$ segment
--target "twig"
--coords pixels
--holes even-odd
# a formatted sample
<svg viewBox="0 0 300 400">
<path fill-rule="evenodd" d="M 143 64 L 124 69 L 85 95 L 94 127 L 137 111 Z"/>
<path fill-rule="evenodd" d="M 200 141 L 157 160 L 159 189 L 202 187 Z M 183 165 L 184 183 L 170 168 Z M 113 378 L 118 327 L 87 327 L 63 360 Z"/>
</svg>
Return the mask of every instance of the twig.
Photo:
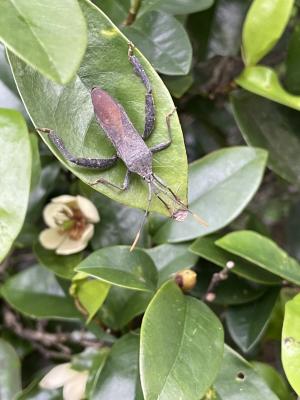
<svg viewBox="0 0 300 400">
<path fill-rule="evenodd" d="M 126 19 L 123 23 L 123 25 L 128 26 L 132 25 L 132 24 L 135 20 L 138 12 L 141 5 L 141 0 L 131 0 L 130 5 L 130 7 L 128 15 Z"/>
<path fill-rule="evenodd" d="M 24 327 L 18 316 L 11 310 L 7 307 L 4 307 L 4 311 L 3 318 L 5 326 L 13 331 L 18 336 L 29 341 L 35 349 L 36 349 L 47 358 L 51 358 L 70 359 L 72 351 L 67 344 L 77 344 L 83 347 L 91 347 L 98 348 L 102 347 L 104 343 L 95 338 L 91 333 L 82 331 L 64 332 L 49 333 L 45 331 L 45 321 L 38 321 L 35 329 Z"/>
<path fill-rule="evenodd" d="M 229 272 L 235 265 L 233 261 L 228 261 L 226 264 L 225 268 L 221 271 L 213 274 L 212 278 L 205 294 L 203 297 L 203 299 L 209 302 L 215 301 L 216 295 L 214 292 L 214 290 L 218 284 L 222 281 L 226 280 L 228 278 Z"/>
</svg>

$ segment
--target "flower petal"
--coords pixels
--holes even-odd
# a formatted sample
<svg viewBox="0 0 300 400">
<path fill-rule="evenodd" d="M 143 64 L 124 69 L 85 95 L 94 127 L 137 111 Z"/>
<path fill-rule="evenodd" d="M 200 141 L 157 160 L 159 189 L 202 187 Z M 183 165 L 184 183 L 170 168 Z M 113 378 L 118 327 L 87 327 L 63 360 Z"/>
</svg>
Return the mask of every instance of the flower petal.
<svg viewBox="0 0 300 400">
<path fill-rule="evenodd" d="M 58 229 L 53 228 L 49 228 L 42 231 L 39 236 L 39 240 L 42 246 L 45 248 L 49 250 L 53 250 L 57 248 L 65 239 L 66 238 L 66 234 L 65 233 L 61 233 Z"/>
<path fill-rule="evenodd" d="M 96 223 L 100 221 L 100 217 L 97 209 L 93 203 L 88 199 L 82 196 L 78 195 L 76 198 L 77 200 L 77 204 L 84 217 L 89 221 L 87 222 Z"/>
<path fill-rule="evenodd" d="M 88 242 L 93 236 L 94 234 L 94 225 L 92 224 L 87 224 L 84 230 L 80 239 L 82 241 Z"/>
<path fill-rule="evenodd" d="M 72 216 L 73 214 L 72 209 L 63 204 L 59 203 L 50 203 L 48 204 L 47 204 L 43 211 L 43 217 L 46 224 L 47 225 L 51 228 L 55 228 L 59 225 L 57 223 L 58 219 L 61 220 L 69 220 L 68 216 Z"/>
<path fill-rule="evenodd" d="M 88 372 L 86 371 L 80 372 L 76 371 L 77 373 L 76 377 L 75 377 L 70 380 L 64 385 L 63 392 L 63 399 L 66 400 L 80 400 L 84 399 L 85 395 L 85 389 L 88 377 Z"/>
<path fill-rule="evenodd" d="M 39 386 L 44 389 L 55 389 L 63 386 L 66 382 L 75 378 L 76 380 L 78 373 L 78 371 L 76 371 L 70 368 L 70 363 L 65 363 L 58 365 L 51 369 L 44 377 L 41 381 L 40 380 Z"/>
<path fill-rule="evenodd" d="M 68 255 L 80 252 L 81 251 L 87 247 L 88 241 L 82 240 L 82 238 L 75 240 L 71 239 L 67 236 L 66 236 L 63 242 L 58 246 L 56 250 L 56 254 L 61 255 Z"/>
</svg>

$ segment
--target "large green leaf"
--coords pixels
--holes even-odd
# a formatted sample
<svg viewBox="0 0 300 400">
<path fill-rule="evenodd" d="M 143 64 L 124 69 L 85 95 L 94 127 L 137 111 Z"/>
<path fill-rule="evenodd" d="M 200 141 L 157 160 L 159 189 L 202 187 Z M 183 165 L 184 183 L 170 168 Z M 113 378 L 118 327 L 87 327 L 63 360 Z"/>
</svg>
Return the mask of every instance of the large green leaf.
<svg viewBox="0 0 300 400">
<path fill-rule="evenodd" d="M 300 163 L 298 155 L 300 151 L 299 116 L 298 112 L 287 108 L 268 100 L 245 91 L 234 92 L 231 98 L 235 117 L 244 138 L 249 145 L 264 148 L 269 152 L 268 164 L 274 171 L 284 178 L 293 183 L 300 184 Z M 268 117 L 272 114 L 272 118 Z"/>
<path fill-rule="evenodd" d="M 36 266 L 28 269 L 15 275 L 11 278 L 7 280 L 1 289 L 1 293 L 7 302 L 13 307 L 24 314 L 36 318 L 49 318 L 72 319 L 81 317 L 79 313 L 74 306 L 71 299 L 67 297 L 57 282 L 53 274 L 49 271 L 40 266 Z"/>
<path fill-rule="evenodd" d="M 278 297 L 278 289 L 274 288 L 269 290 L 261 297 L 254 302 L 248 303 L 244 305 L 234 306 L 229 308 L 226 314 L 226 320 L 228 329 L 232 338 L 239 347 L 244 353 L 251 351 L 256 344 L 257 344 L 264 334 L 266 330 L 271 317 L 272 312 Z"/>
<path fill-rule="evenodd" d="M 293 388 L 297 393 L 300 397 L 300 382 L 299 378 L 300 360 L 300 295 L 298 294 L 297 296 L 286 304 L 285 309 L 284 321 L 282 333 L 282 361 L 285 372 L 289 382 Z"/>
<path fill-rule="evenodd" d="M 34 252 L 40 264 L 53 272 L 58 276 L 62 278 L 68 279 L 72 279 L 75 274 L 74 268 L 79 264 L 82 259 L 82 253 L 78 253 L 70 255 L 62 256 L 63 255 L 58 255 L 53 251 L 45 249 L 40 243 L 36 243 L 33 247 Z"/>
<path fill-rule="evenodd" d="M 41 164 L 39 150 L 39 141 L 38 136 L 34 134 L 30 134 L 29 136 L 31 148 L 32 159 L 31 178 L 30 191 L 32 192 L 37 186 L 40 180 L 41 174 Z"/>
<path fill-rule="evenodd" d="M 1 152 L 0 167 L 1 185 L 0 208 L 0 261 L 6 256 L 22 227 L 24 220 L 29 196 L 31 173 L 31 150 L 29 137 L 24 119 L 17 111 L 4 109 L 0 109 L 0 142 Z"/>
<path fill-rule="evenodd" d="M 123 31 L 140 49 L 151 62 L 154 67 L 161 73 L 168 75 L 186 75 L 190 70 L 192 59 L 192 48 L 187 34 L 181 23 L 174 17 L 165 13 L 153 11 L 143 15 L 132 25 L 123 29 Z"/>
<path fill-rule="evenodd" d="M 99 312 L 102 322 L 111 329 L 117 331 L 123 328 L 132 320 L 136 317 L 144 313 L 153 295 L 153 292 L 139 291 L 132 291 L 116 286 L 112 286 L 107 298 L 101 308 Z"/>
<path fill-rule="evenodd" d="M 137 249 L 131 253 L 129 247 L 125 246 L 112 246 L 94 252 L 81 262 L 75 271 L 81 271 L 91 276 L 112 284 L 130 289 L 146 291 L 151 291 L 155 289 L 157 281 L 157 272 L 154 264 L 152 260 L 143 250 Z"/>
<path fill-rule="evenodd" d="M 220 267 L 225 268 L 228 261 L 233 261 L 235 265 L 231 271 L 236 274 L 247 279 L 263 284 L 272 284 L 272 285 L 281 283 L 281 279 L 274 275 L 241 258 L 234 255 L 215 245 L 215 242 L 221 237 L 218 235 L 210 235 L 212 236 L 198 238 L 192 245 L 190 248 L 191 251 L 207 260 L 212 262 Z"/>
<path fill-rule="evenodd" d="M 300 201 L 298 201 L 290 208 L 288 217 L 286 223 L 286 235 L 287 247 L 289 254 L 290 254 L 297 259 L 300 260 L 300 232 L 299 228 L 300 214 Z"/>
<path fill-rule="evenodd" d="M 265 381 L 273 392 L 277 395 L 280 400 L 294 400 L 294 397 L 289 389 L 288 385 L 286 381 L 283 377 L 275 368 L 268 364 L 256 361 L 252 361 L 251 364 L 254 369 Z"/>
<path fill-rule="evenodd" d="M 75 0 L 66 0 L 62 2 L 59 0 L 54 0 L 50 2 L 32 2 L 24 0 L 2 0 L 0 7 L 0 40 L 12 51 L 27 63 L 35 68 L 50 78 L 61 83 L 67 83 L 74 75 L 78 68 L 86 47 L 87 38 L 87 34 L 85 21 L 77 1 Z"/>
<path fill-rule="evenodd" d="M 96 85 L 104 89 L 123 105 L 135 127 L 139 132 L 143 131 L 145 111 L 145 90 L 139 78 L 135 75 L 127 57 L 128 44 L 126 39 L 110 21 L 105 15 L 87 0 L 80 0 L 80 4 L 88 23 L 89 35 L 88 47 L 76 78 L 66 86 L 61 86 L 53 83 L 31 68 L 11 53 L 9 55 L 16 81 L 28 111 L 35 125 L 39 127 L 53 128 L 65 142 L 67 148 L 77 156 L 96 157 L 101 158 L 110 156 L 116 152 L 96 122 L 90 97 L 90 89 Z M 171 122 L 173 143 L 168 149 L 156 154 L 153 161 L 154 172 L 158 174 L 178 195 L 184 203 L 186 200 L 187 164 L 182 133 L 177 116 L 173 115 Z M 168 136 L 165 117 L 174 107 L 171 97 L 159 77 L 144 57 L 136 50 L 136 55 L 140 60 L 152 83 L 154 99 L 157 111 L 155 131 L 147 143 L 150 146 L 165 141 Z M 147 186 L 139 177 L 133 177 L 129 190 L 122 193 L 101 184 L 97 185 L 95 189 L 124 204 L 145 209 L 147 202 Z M 41 135 L 57 156 L 72 172 L 86 183 L 94 182 L 100 176 L 118 184 L 124 181 L 125 169 L 121 161 L 114 167 L 106 171 L 100 171 L 90 170 L 69 165 L 58 152 L 50 144 L 46 137 Z M 159 200 L 155 198 L 152 205 L 152 209 L 168 216 L 167 210 Z"/>
<path fill-rule="evenodd" d="M 281 36 L 288 22 L 294 2 L 294 0 L 254 0 L 248 12 L 243 29 L 243 54 L 246 65 L 254 65 L 264 57 L 275 45 Z"/>
<path fill-rule="evenodd" d="M 184 0 L 186 1 L 178 0 L 163 0 L 165 1 L 157 0 L 147 0 L 142 2 L 142 5 L 140 11 L 140 15 L 154 9 L 164 11 L 170 14 L 178 15 L 179 14 L 188 14 L 204 10 L 212 6 L 214 0 Z"/>
<path fill-rule="evenodd" d="M 286 71 L 285 82 L 288 90 L 295 94 L 300 95 L 300 48 L 299 44 L 300 40 L 300 24 L 295 26 L 295 27 L 290 39 L 288 47 L 288 51 L 286 61 Z"/>
<path fill-rule="evenodd" d="M 173 97 L 177 98 L 181 98 L 191 87 L 193 85 L 194 79 L 191 73 L 188 74 L 183 76 L 170 76 L 164 75 L 163 80 L 167 87 Z"/>
<path fill-rule="evenodd" d="M 221 369 L 214 383 L 213 388 L 218 396 L 218 400 L 256 400 L 260 399 L 269 400 L 279 400 L 277 396 L 271 390 L 265 382 L 249 363 L 233 350 L 227 346 L 225 348 L 224 357 Z"/>
<path fill-rule="evenodd" d="M 245 16 L 247 10 L 251 1 L 252 0 L 218 0 L 215 7 L 213 19 L 209 33 L 207 54 L 210 57 L 217 55 L 228 56 L 235 56 L 239 54 L 241 45 L 241 36 L 242 26 Z"/>
<path fill-rule="evenodd" d="M 219 369 L 222 360 L 223 348 L 223 329 L 219 321 L 209 308 L 203 303 L 194 298 L 185 296 L 175 283 L 170 281 L 163 285 L 155 295 L 147 309 L 143 319 L 141 332 L 140 367 L 141 379 L 145 400 L 172 400 L 176 399 L 187 400 L 199 400 L 212 383 Z"/>
<path fill-rule="evenodd" d="M 7 342 L 0 338 L 0 363 L 1 367 L 0 382 L 0 400 L 12 400 L 15 396 L 21 389 L 21 375 L 20 362 L 18 358 L 17 354 L 12 346 Z"/>
<path fill-rule="evenodd" d="M 296 96 L 291 94 L 285 90 L 282 86 L 276 73 L 273 69 L 263 66 L 254 66 L 245 68 L 241 75 L 235 79 L 236 83 L 245 89 L 251 92 L 271 100 L 295 109 L 300 111 L 300 96 Z"/>
<path fill-rule="evenodd" d="M 184 269 L 191 268 L 195 265 L 198 258 L 196 255 L 192 254 L 188 251 L 188 244 L 162 244 L 164 245 L 157 246 L 146 251 L 150 256 L 153 260 L 158 270 L 159 276 L 159 285 L 169 278 L 174 273 L 180 270 Z"/>
<path fill-rule="evenodd" d="M 198 214 L 208 223 L 208 227 L 201 225 L 194 219 L 190 215 L 182 224 L 172 220 L 169 220 L 160 227 L 154 237 L 154 240 L 159 243 L 167 242 L 176 242 L 185 241 L 214 232 L 225 226 L 238 216 L 249 202 L 257 190 L 261 182 L 267 158 L 267 154 L 264 150 L 244 147 L 234 147 L 227 149 L 222 149 L 214 152 L 195 162 L 190 165 L 189 184 L 189 206 L 192 211 Z"/>
<path fill-rule="evenodd" d="M 102 371 L 96 383 L 91 400 L 114 400 L 118 399 L 127 400 L 143 400 L 139 381 L 138 362 L 139 338 L 137 334 L 132 333 L 124 336 L 116 342 L 113 346 Z"/>
<path fill-rule="evenodd" d="M 90 323 L 93 318 L 101 307 L 107 296 L 109 292 L 110 288 L 110 284 L 94 279 L 80 279 L 79 282 L 74 282 L 75 290 L 74 297 L 76 297 L 81 305 L 85 310 L 87 314 L 87 319 L 86 324 Z"/>
<path fill-rule="evenodd" d="M 274 242 L 271 240 L 253 231 L 237 231 L 226 235 L 220 239 L 216 241 L 217 246 L 219 246 L 229 252 L 239 256 L 282 278 L 297 284 L 300 284 L 300 265 L 296 260 L 291 257 Z"/>
<path fill-rule="evenodd" d="M 95 352 L 89 352 L 89 349 L 81 354 L 86 354 L 86 356 L 90 358 L 88 368 L 83 365 L 83 369 L 89 369 L 89 374 L 88 379 L 85 390 L 85 396 L 90 399 L 92 398 L 97 382 L 105 364 L 108 356 L 110 352 L 109 348 L 105 347 L 99 350 L 95 350 Z M 73 365 L 74 358 L 73 356 L 72 363 Z"/>
</svg>

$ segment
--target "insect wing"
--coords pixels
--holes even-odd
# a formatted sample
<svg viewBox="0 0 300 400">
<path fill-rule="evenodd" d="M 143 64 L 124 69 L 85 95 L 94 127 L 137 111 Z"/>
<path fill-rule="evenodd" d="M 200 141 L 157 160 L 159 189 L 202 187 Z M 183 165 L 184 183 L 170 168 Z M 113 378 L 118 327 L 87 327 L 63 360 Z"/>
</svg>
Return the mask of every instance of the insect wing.
<svg viewBox="0 0 300 400">
<path fill-rule="evenodd" d="M 121 107 L 108 93 L 101 89 L 97 87 L 93 88 L 91 93 L 92 101 L 94 107 L 94 111 L 97 119 L 100 125 L 103 129 L 107 135 L 112 141 L 114 143 L 124 135 L 124 129 L 122 121 L 122 111 Z"/>
</svg>

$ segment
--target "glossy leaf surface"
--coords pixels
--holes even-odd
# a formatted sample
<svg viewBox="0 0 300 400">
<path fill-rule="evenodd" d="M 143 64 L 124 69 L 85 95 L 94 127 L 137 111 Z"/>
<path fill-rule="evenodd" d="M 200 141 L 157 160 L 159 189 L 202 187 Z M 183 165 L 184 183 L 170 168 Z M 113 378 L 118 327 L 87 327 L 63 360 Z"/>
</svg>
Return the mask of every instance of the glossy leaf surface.
<svg viewBox="0 0 300 400">
<path fill-rule="evenodd" d="M 226 314 L 226 320 L 228 329 L 232 338 L 239 347 L 244 353 L 251 351 L 261 338 L 266 330 L 271 317 L 272 311 L 275 305 L 276 300 L 278 296 L 278 289 L 274 288 L 269 290 L 261 297 L 255 301 L 244 305 L 234 306 L 229 308 Z"/>
<path fill-rule="evenodd" d="M 286 85 L 289 91 L 295 94 L 299 95 L 300 93 L 300 52 L 299 48 L 300 40 L 300 26 L 298 23 L 295 27 L 290 39 L 288 47 L 288 51 L 286 61 L 286 75 L 285 79 Z"/>
<path fill-rule="evenodd" d="M 239 256 L 282 278 L 300 285 L 300 264 L 294 259 L 288 256 L 286 252 L 279 247 L 275 242 L 253 231 L 237 231 L 226 235 L 217 241 L 216 244 L 227 251 Z"/>
<path fill-rule="evenodd" d="M 24 314 L 34 318 L 48 318 L 71 319 L 79 318 L 80 314 L 76 309 L 71 299 L 67 297 L 57 282 L 53 274 L 49 271 L 40 266 L 35 266 L 19 273 L 8 279 L 1 289 L 1 293 L 7 302 L 15 309 Z"/>
<path fill-rule="evenodd" d="M 269 67 L 261 66 L 255 66 L 251 67 L 245 68 L 241 75 L 235 80 L 238 85 L 247 90 L 255 94 L 259 95 L 268 99 L 279 103 L 286 106 L 293 108 L 299 111 L 300 109 L 300 96 L 293 95 L 285 90 L 280 82 L 278 77 L 275 71 Z"/>
<path fill-rule="evenodd" d="M 14 241 L 21 229 L 24 221 L 29 196 L 31 175 L 31 149 L 28 132 L 25 121 L 19 112 L 12 110 L 0 109 L 0 142 L 1 152 L 0 167 L 1 185 L 0 208 L 0 261 L 7 255 Z"/>
<path fill-rule="evenodd" d="M 171 277 L 172 274 L 180 270 L 185 269 L 192 268 L 195 264 L 198 257 L 188 251 L 188 245 L 184 244 L 165 244 L 158 246 L 154 247 L 146 251 L 150 256 L 154 262 L 158 270 L 159 278 L 159 285 Z"/>
<path fill-rule="evenodd" d="M 147 0 L 143 2 L 140 12 L 143 13 L 150 11 L 148 10 L 156 9 L 164 11 L 168 13 L 176 15 L 181 14 L 189 14 L 195 12 L 201 11 L 212 6 L 214 0 L 185 0 L 184 2 L 181 0 L 164 0 L 163 2 L 159 0 Z"/>
<path fill-rule="evenodd" d="M 102 280 L 111 284 L 135 290 L 150 291 L 155 289 L 157 280 L 157 272 L 154 264 L 150 257 L 142 250 L 137 249 L 132 252 L 129 251 L 130 248 L 126 246 L 115 246 L 113 247 L 109 247 L 96 251 L 83 260 L 76 269 L 76 271 L 81 271 L 95 278 Z"/>
<path fill-rule="evenodd" d="M 138 364 L 139 336 L 135 333 L 125 335 L 114 344 L 108 357 L 104 367 L 95 386 L 94 393 L 90 400 L 113 400 L 117 399 L 128 400 L 144 400 L 139 395 L 140 388 L 138 372 Z"/>
<path fill-rule="evenodd" d="M 251 5 L 246 18 L 243 29 L 243 54 L 246 65 L 254 65 L 264 57 L 274 46 L 281 36 L 288 22 L 294 2 L 294 0 L 254 0 Z"/>
<path fill-rule="evenodd" d="M 75 274 L 74 268 L 79 264 L 83 257 L 81 253 L 78 253 L 70 255 L 63 256 L 61 255 L 57 255 L 54 251 L 48 250 L 42 247 L 41 243 L 36 243 L 34 246 L 34 252 L 39 262 L 46 268 L 50 270 L 59 277 L 67 279 L 72 279 Z"/>
<path fill-rule="evenodd" d="M 208 223 L 208 227 L 201 225 L 189 215 L 184 222 L 178 222 L 171 220 L 166 221 L 158 230 L 154 236 L 154 240 L 159 243 L 167 242 L 177 242 L 190 240 L 213 232 L 229 224 L 233 219 L 239 215 L 251 199 L 258 188 L 261 182 L 267 158 L 267 153 L 263 150 L 244 147 L 233 147 L 229 149 L 222 149 L 214 152 L 191 164 L 189 171 L 189 208 L 194 212 L 199 215 Z M 236 188 L 239 187 L 239 196 L 236 195 Z"/>
<path fill-rule="evenodd" d="M 285 311 L 283 328 L 282 335 L 282 361 L 285 372 L 289 382 L 298 395 L 300 395 L 300 383 L 299 379 L 300 357 L 300 295 L 298 294 L 297 296 L 286 304 Z"/>
<path fill-rule="evenodd" d="M 20 362 L 16 352 L 10 344 L 4 340 L 0 338 L 0 363 L 1 367 L 0 382 L 0 396 L 1 400 L 10 400 L 14 398 L 17 393 L 21 390 L 21 375 Z"/>
<path fill-rule="evenodd" d="M 223 330 L 219 321 L 205 304 L 191 297 L 185 296 L 174 282 L 168 282 L 161 287 L 152 300 L 147 309 L 143 319 L 141 331 L 140 367 L 141 379 L 145 400 L 154 400 L 159 398 L 163 400 L 171 400 L 178 397 L 184 400 L 197 400 L 203 396 L 213 381 L 219 369 L 223 352 Z"/>
<path fill-rule="evenodd" d="M 300 150 L 299 115 L 297 111 L 291 110 L 276 103 L 245 91 L 233 93 L 231 97 L 235 117 L 244 138 L 249 145 L 264 148 L 269 152 L 268 164 L 275 172 L 290 182 L 300 185 L 300 162 L 298 157 Z M 268 117 L 272 114 L 272 118 Z"/>
<path fill-rule="evenodd" d="M 54 0 L 47 4 L 43 2 L 36 2 L 34 3 L 22 0 L 3 0 L 1 4 L 0 21 L 0 38 L 7 47 L 27 63 L 57 82 L 66 83 L 74 76 L 82 58 L 86 47 L 87 37 L 86 24 L 80 8 L 76 0 L 67 0 L 62 3 L 60 0 Z"/>
<path fill-rule="evenodd" d="M 229 347 L 225 347 L 224 357 L 221 369 L 213 385 L 213 388 L 217 395 L 219 400 L 238 400 L 236 399 L 251 400 L 265 399 L 272 400 L 279 400 L 275 394 L 249 363 L 237 353 Z"/>
<path fill-rule="evenodd" d="M 135 291 L 129 290 L 116 286 L 112 286 L 106 299 L 99 312 L 101 319 L 105 325 L 114 330 L 121 330 L 135 318 L 143 314 L 153 296 L 153 292 L 141 291 Z"/>
<path fill-rule="evenodd" d="M 76 291 L 75 296 L 86 311 L 87 313 L 87 325 L 91 321 L 102 305 L 106 298 L 110 289 L 110 285 L 104 282 L 95 279 L 91 280 L 86 280 L 86 279 L 76 285 Z"/>
<path fill-rule="evenodd" d="M 183 27 L 177 19 L 165 13 L 154 11 L 142 15 L 134 24 L 127 28 L 123 29 L 124 32 L 134 44 L 135 42 L 139 48 L 151 62 L 155 69 L 164 74 L 169 75 L 186 75 L 190 70 L 192 58 L 192 48 L 187 34 Z M 161 29 L 164 25 L 164 30 Z"/>
<path fill-rule="evenodd" d="M 286 381 L 282 375 L 273 367 L 265 363 L 254 361 L 252 361 L 251 364 L 255 370 L 265 381 L 271 389 L 278 397 L 281 400 L 294 400 L 294 397 L 291 392 Z"/>
</svg>

